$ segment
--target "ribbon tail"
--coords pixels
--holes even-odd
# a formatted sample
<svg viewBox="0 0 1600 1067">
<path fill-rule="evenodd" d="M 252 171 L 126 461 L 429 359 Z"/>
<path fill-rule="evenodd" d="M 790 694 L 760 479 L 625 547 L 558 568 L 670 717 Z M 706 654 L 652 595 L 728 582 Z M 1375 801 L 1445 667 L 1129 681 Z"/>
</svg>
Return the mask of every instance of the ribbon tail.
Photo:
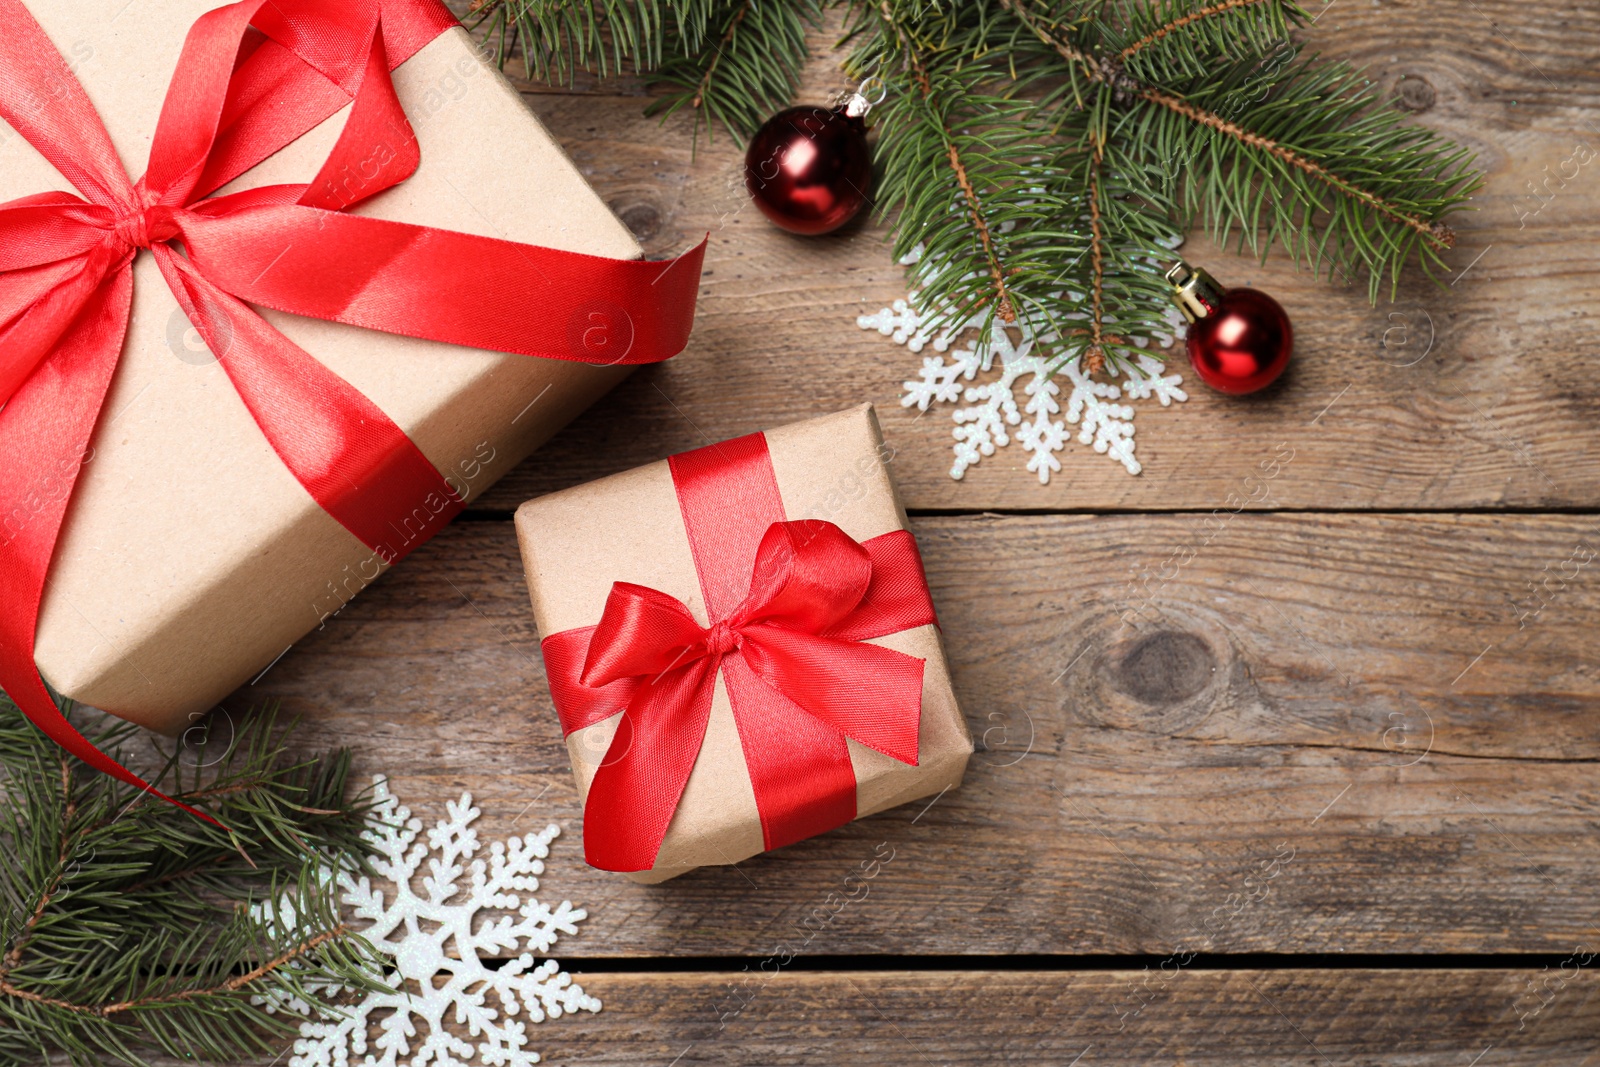
<svg viewBox="0 0 1600 1067">
<path fill-rule="evenodd" d="M 272 327 L 254 311 L 212 285 L 185 260 L 163 247 L 155 255 L 169 286 L 224 369 L 275 452 L 317 503 L 387 564 L 392 565 L 435 534 L 460 511 L 465 502 L 409 438 L 378 406 Z"/>
<path fill-rule="evenodd" d="M 111 278 L 85 305 L 80 316 L 60 340 L 49 363 L 34 373 L 0 413 L 0 497 L 8 511 L 0 522 L 0 685 L 33 724 L 68 752 L 90 766 L 220 826 L 213 817 L 164 794 L 90 743 L 67 719 L 47 689 L 33 661 L 38 618 L 51 561 L 71 494 L 87 456 L 99 413 L 118 362 L 131 308 L 132 274 L 124 268 Z"/>
<path fill-rule="evenodd" d="M 717 671 L 716 658 L 706 657 L 660 676 L 640 688 L 623 713 L 613 739 L 589 787 L 584 816 L 584 843 L 587 862 L 596 868 L 619 872 L 645 871 L 652 868 L 699 753 L 709 718 Z"/>
<path fill-rule="evenodd" d="M 844 733 L 804 711 L 751 669 L 747 659 L 749 642 L 745 642 L 746 656 L 732 655 L 724 660 L 723 671 L 763 830 L 764 849 L 770 850 L 812 837 L 852 821 L 857 815 L 857 782 Z"/>
<path fill-rule="evenodd" d="M 841 640 L 773 626 L 749 627 L 742 651 L 743 659 L 766 686 L 827 727 L 910 766 L 917 766 L 924 661 L 888 648 L 860 642 Z"/>
</svg>

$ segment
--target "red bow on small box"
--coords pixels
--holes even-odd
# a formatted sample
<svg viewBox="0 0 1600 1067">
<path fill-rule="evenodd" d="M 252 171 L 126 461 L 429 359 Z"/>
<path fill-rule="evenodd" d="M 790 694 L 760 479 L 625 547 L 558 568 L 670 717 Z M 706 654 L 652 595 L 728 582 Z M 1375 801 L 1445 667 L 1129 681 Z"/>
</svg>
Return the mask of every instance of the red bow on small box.
<svg viewBox="0 0 1600 1067">
<path fill-rule="evenodd" d="M 624 582 L 614 583 L 598 624 L 550 635 L 542 645 L 555 703 L 567 735 L 623 712 L 588 792 L 583 830 L 588 863 L 612 871 L 643 871 L 652 868 L 702 745 L 719 671 L 725 682 L 752 782 L 768 850 L 809 837 L 856 818 L 856 783 L 846 737 L 914 767 L 917 759 L 925 661 L 866 641 L 936 621 L 914 538 L 901 529 L 858 544 L 835 524 L 821 520 L 784 521 L 764 437 L 759 434 L 672 458 L 672 475 L 712 624 L 703 627 L 680 600 L 656 589 Z"/>
<path fill-rule="evenodd" d="M 397 560 L 389 527 L 432 498 L 443 502 L 413 548 L 455 515 L 463 501 L 405 433 L 370 400 L 268 324 L 251 305 L 425 339 L 526 355 L 604 364 L 659 362 L 683 349 L 691 324 L 704 244 L 671 264 L 614 260 L 349 214 L 344 210 L 407 179 L 420 163 L 418 144 L 394 91 L 389 71 L 457 22 L 437 0 L 246 0 L 205 13 L 191 28 L 164 103 L 144 178 L 132 182 L 80 83 L 21 0 L 0 0 L 0 114 L 82 194 L 48 192 L 0 205 L 0 502 L 36 498 L 38 482 L 68 471 L 74 484 L 115 371 L 130 319 L 134 258 L 146 249 L 280 459 L 319 505 L 389 564 Z M 71 493 L 53 494 L 32 519 L 0 541 L 0 685 L 39 728 L 87 763 L 134 785 L 149 786 L 85 740 L 60 713 L 33 665 L 33 650 L 44 585 Z M 309 183 L 212 194 L 344 107 L 354 105 L 328 160 Z M 584 350 L 595 306 L 626 319 L 627 351 Z"/>
</svg>

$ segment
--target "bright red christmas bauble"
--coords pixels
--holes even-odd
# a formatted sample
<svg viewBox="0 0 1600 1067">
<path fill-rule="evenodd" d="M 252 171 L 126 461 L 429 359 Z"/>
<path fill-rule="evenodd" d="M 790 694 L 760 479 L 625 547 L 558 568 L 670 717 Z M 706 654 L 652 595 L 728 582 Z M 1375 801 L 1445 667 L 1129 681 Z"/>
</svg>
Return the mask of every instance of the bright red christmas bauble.
<svg viewBox="0 0 1600 1067">
<path fill-rule="evenodd" d="M 1292 353 L 1293 333 L 1289 318 L 1279 303 L 1266 293 L 1248 288 L 1226 289 L 1216 309 L 1188 326 L 1187 346 L 1192 366 L 1204 382 L 1221 392 L 1238 395 L 1256 392 L 1277 379 L 1288 365 Z"/>
<path fill-rule="evenodd" d="M 835 231 L 857 214 L 867 201 L 871 183 L 871 164 L 863 118 L 847 115 L 842 108 L 796 107 L 777 113 L 760 128 L 750 142 L 746 158 L 746 186 L 762 213 L 778 227 L 796 234 L 817 235 Z"/>
</svg>

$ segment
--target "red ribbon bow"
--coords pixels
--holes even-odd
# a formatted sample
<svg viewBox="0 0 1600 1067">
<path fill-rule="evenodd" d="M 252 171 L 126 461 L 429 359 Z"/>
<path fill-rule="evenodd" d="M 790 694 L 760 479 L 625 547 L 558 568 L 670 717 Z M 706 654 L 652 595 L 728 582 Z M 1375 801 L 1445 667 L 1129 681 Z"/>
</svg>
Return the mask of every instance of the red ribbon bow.
<svg viewBox="0 0 1600 1067">
<path fill-rule="evenodd" d="M 552 634 L 542 645 L 555 702 L 566 734 L 622 712 L 618 727 L 590 786 L 585 808 L 584 840 L 588 863 L 612 871 L 651 869 L 702 745 L 719 670 L 725 680 L 769 850 L 814 835 L 855 818 L 855 778 L 846 737 L 914 767 L 917 762 L 924 661 L 866 641 L 936 621 L 914 539 L 903 529 L 858 544 L 833 523 L 820 520 L 784 521 L 764 437 L 760 434 L 672 458 L 673 476 L 712 623 L 703 627 L 681 601 L 659 590 L 624 582 L 614 583 L 598 625 Z M 749 567 L 748 591 L 734 601 L 740 567 Z"/>
<path fill-rule="evenodd" d="M 392 564 L 387 527 L 431 495 L 449 502 L 417 544 L 453 517 L 462 501 L 403 431 L 368 399 L 265 322 L 249 304 L 415 337 L 533 356 L 611 364 L 657 362 L 683 349 L 691 324 L 704 244 L 670 264 L 614 260 L 346 214 L 345 209 L 410 177 L 421 160 L 416 139 L 394 92 L 389 71 L 457 21 L 435 0 L 247 0 L 206 13 L 191 28 L 164 104 L 144 178 L 132 182 L 79 82 L 20 0 L 0 0 L 0 114 L 82 194 L 44 193 L 0 205 L 0 501 L 42 501 L 0 544 L 0 685 L 38 727 L 82 760 L 131 784 L 150 787 L 84 739 L 60 713 L 32 662 L 44 584 L 71 493 L 40 493 L 37 484 L 62 476 L 73 486 L 115 370 L 130 318 L 133 258 L 146 249 L 283 463 L 327 512 Z M 336 146 L 312 182 L 210 195 L 354 100 Z M 621 358 L 573 349 L 596 306 L 624 314 L 633 342 Z"/>
</svg>

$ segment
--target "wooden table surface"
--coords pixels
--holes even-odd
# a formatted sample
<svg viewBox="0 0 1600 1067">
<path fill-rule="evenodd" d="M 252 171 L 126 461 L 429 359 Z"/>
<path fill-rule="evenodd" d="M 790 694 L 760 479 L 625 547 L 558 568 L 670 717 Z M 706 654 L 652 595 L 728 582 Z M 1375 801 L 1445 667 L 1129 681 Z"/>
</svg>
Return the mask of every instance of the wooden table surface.
<svg viewBox="0 0 1600 1067">
<path fill-rule="evenodd" d="M 1463 5 L 1343 0 L 1309 35 L 1320 51 L 1364 64 L 1424 122 L 1472 145 L 1489 177 L 1473 212 L 1461 216 L 1449 288 L 1409 283 L 1393 307 L 1312 278 L 1278 256 L 1261 265 L 1191 239 L 1184 252 L 1225 281 L 1273 291 L 1295 318 L 1297 360 L 1281 386 L 1256 399 L 1224 399 L 1186 374 L 1189 403 L 1137 415 L 1140 477 L 1075 442 L 1042 487 L 1014 445 L 952 481 L 949 412 L 902 409 L 898 397 L 921 358 L 854 322 L 906 293 L 878 224 L 819 240 L 787 237 L 741 206 L 739 151 L 724 134 L 693 152 L 686 118 L 658 125 L 633 82 L 562 92 L 526 85 L 528 101 L 653 255 L 678 252 L 711 231 L 695 338 L 681 358 L 639 372 L 498 485 L 439 537 L 288 654 L 237 705 L 274 698 L 302 717 L 305 743 L 353 745 L 363 773 L 386 772 L 415 812 L 433 817 L 465 789 L 476 796 L 487 837 L 562 824 L 542 896 L 583 903 L 590 917 L 559 955 L 607 1008 L 531 1030 L 548 1062 L 581 1065 L 867 1063 L 1552 1065 L 1600 1063 L 1600 982 L 1584 962 L 1600 948 L 1600 663 L 1599 376 L 1595 371 L 1600 161 L 1539 202 L 1526 197 L 1583 142 L 1600 149 L 1600 6 L 1477 0 Z M 978 747 L 962 789 L 749 861 L 644 888 L 581 863 L 581 814 L 544 677 L 510 520 L 520 501 L 710 442 L 850 406 L 876 402 L 947 636 L 955 683 Z M 867 894 L 803 935 L 801 926 L 883 842 L 894 854 Z M 1259 501 L 1234 514 L 1247 476 L 1276 454 L 1292 454 Z M 801 98 L 821 99 L 844 84 L 831 56 L 818 55 Z M 802 957 L 774 975 L 757 970 L 776 945 L 809 937 Z M 1121 615 L 1149 597 L 1134 627 Z"/>
</svg>

